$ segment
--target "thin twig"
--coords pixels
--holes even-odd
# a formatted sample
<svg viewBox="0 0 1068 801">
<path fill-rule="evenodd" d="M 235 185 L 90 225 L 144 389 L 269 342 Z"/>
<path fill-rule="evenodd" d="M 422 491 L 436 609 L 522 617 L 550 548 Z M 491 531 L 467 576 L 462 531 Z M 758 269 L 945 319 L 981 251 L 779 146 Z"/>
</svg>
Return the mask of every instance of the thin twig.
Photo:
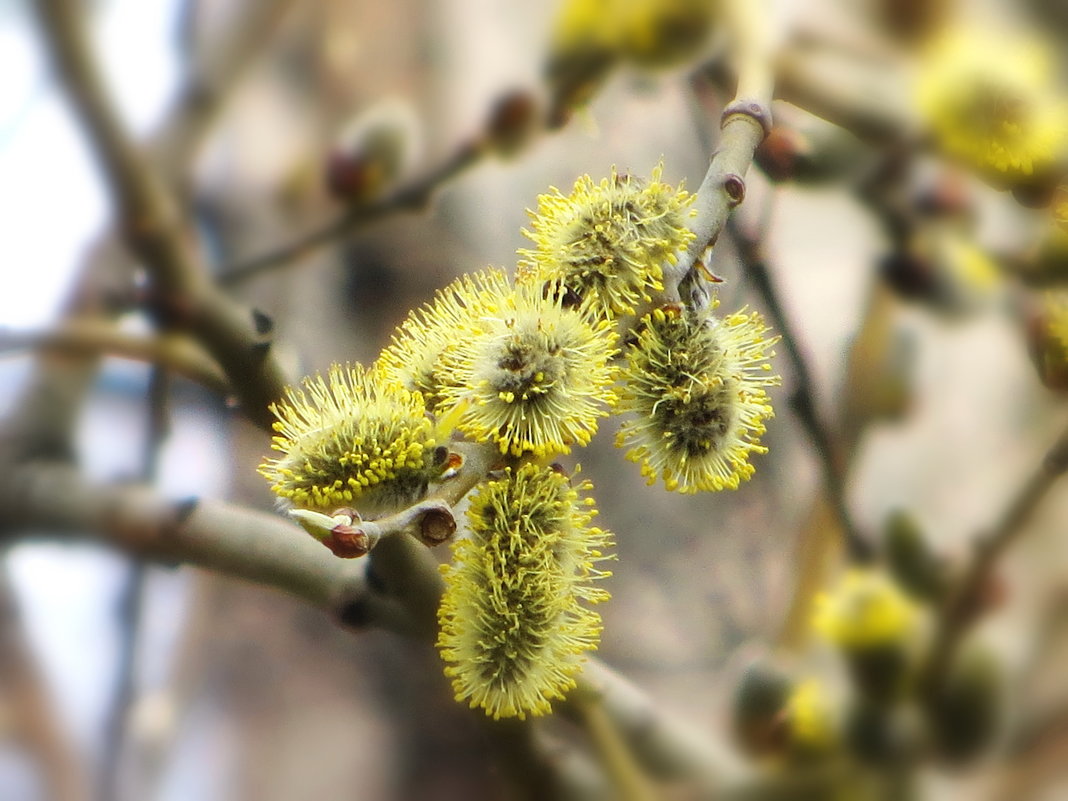
<svg viewBox="0 0 1068 801">
<path fill-rule="evenodd" d="M 33 350 L 73 355 L 109 355 L 132 359 L 163 367 L 223 396 L 230 394 L 230 386 L 221 370 L 201 348 L 187 338 L 179 335 L 169 335 L 150 337 L 127 333 L 114 324 L 102 319 L 71 319 L 52 329 L 42 331 L 24 332 L 0 329 L 0 356 Z"/>
<path fill-rule="evenodd" d="M 791 398 L 791 406 L 813 444 L 820 466 L 824 485 L 832 508 L 841 528 L 851 558 L 855 561 L 869 561 L 874 555 L 873 547 L 860 533 L 849 511 L 845 495 L 845 476 L 841 466 L 843 462 L 828 428 L 818 414 L 815 397 L 815 385 L 799 340 L 780 300 L 758 242 L 743 231 L 741 226 L 732 220 L 730 227 L 746 277 L 758 291 L 790 360 L 794 375 L 795 388 Z"/>
<path fill-rule="evenodd" d="M 746 772 L 735 756 L 722 744 L 705 732 L 673 716 L 637 686 L 598 659 L 589 659 L 577 679 L 577 686 L 569 699 L 561 707 L 561 713 L 582 723 L 582 712 L 573 699 L 596 699 L 630 751 L 650 775 L 666 780 L 682 781 L 688 788 L 701 792 L 700 797 L 712 796 L 725 786 L 741 778 Z"/>
<path fill-rule="evenodd" d="M 649 780 L 638 767 L 630 750 L 604 708 L 599 698 L 575 694 L 573 704 L 579 713 L 585 730 L 592 740 L 607 774 L 611 777 L 619 801 L 654 801 L 656 796 Z"/>
<path fill-rule="evenodd" d="M 320 227 L 272 250 L 221 270 L 218 281 L 222 286 L 230 286 L 253 276 L 285 265 L 369 223 L 400 211 L 422 209 L 429 203 L 436 190 L 481 160 L 488 151 L 476 143 L 464 142 L 442 163 L 422 177 L 376 201 L 361 205 L 352 205 L 332 220 Z"/>
<path fill-rule="evenodd" d="M 145 598 L 148 565 L 141 559 L 133 558 L 128 561 L 127 570 L 120 592 L 117 613 L 119 636 L 118 666 L 114 691 L 106 720 L 98 797 L 103 801 L 120 798 L 122 756 L 127 738 L 128 721 L 136 696 L 138 654 L 142 636 L 142 614 Z M 167 405 L 169 378 L 165 369 L 155 366 L 150 369 L 146 414 L 146 428 L 142 457 L 141 479 L 147 484 L 153 484 L 158 476 L 162 444 L 169 432 Z"/>
<path fill-rule="evenodd" d="M 85 129 L 94 152 L 101 166 L 129 247 L 139 256 L 150 276 L 154 292 L 150 308 L 164 327 L 188 329 L 225 371 L 247 416 L 267 429 L 273 421 L 268 406 L 281 395 L 287 380 L 270 350 L 269 323 L 236 306 L 212 284 L 197 255 L 174 201 L 161 177 L 130 138 L 105 87 L 87 37 L 84 5 L 66 0 L 43 0 L 34 4 L 44 40 L 56 70 Z"/>
<path fill-rule="evenodd" d="M 771 66 L 771 42 L 769 36 L 768 4 L 754 0 L 733 0 L 728 6 L 734 67 L 738 77 L 735 97 L 722 111 L 720 139 L 694 201 L 695 215 L 690 225 L 696 236 L 687 251 L 677 264 L 665 267 L 665 296 L 688 302 L 701 299 L 685 297 L 700 285 L 694 282 L 695 268 L 708 248 L 714 245 L 732 210 L 744 200 L 746 190 L 745 177 L 757 148 L 771 128 L 771 103 L 774 84 Z"/>
<path fill-rule="evenodd" d="M 1058 438 L 1038 466 L 1012 497 L 999 519 L 988 533 L 977 538 L 973 558 L 946 601 L 939 615 L 933 648 L 921 673 L 920 686 L 925 692 L 934 693 L 940 690 L 961 641 L 976 620 L 983 607 L 982 596 L 1001 557 L 1027 530 L 1027 524 L 1039 504 L 1068 469 L 1068 428 Z"/>
<path fill-rule="evenodd" d="M 240 7 L 228 27 L 205 45 L 203 53 L 190 53 L 190 65 L 176 102 L 169 113 L 152 148 L 163 164 L 174 165 L 175 170 L 185 170 L 248 68 L 253 63 L 296 0 L 246 0 Z M 169 176 L 175 183 L 181 176 L 176 172 Z"/>
</svg>

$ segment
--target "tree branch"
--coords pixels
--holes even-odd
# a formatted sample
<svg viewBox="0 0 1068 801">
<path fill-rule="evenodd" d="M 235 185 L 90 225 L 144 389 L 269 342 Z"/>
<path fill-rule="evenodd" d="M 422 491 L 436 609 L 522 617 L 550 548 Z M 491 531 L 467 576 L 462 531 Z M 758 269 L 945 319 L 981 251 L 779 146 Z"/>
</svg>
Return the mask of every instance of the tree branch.
<svg viewBox="0 0 1068 801">
<path fill-rule="evenodd" d="M 0 355 L 30 350 L 61 354 L 83 356 L 111 355 L 157 365 L 186 378 L 222 396 L 230 395 L 231 389 L 225 375 L 203 350 L 186 338 L 179 335 L 151 337 L 132 335 L 103 319 L 74 318 L 69 320 L 50 330 L 30 332 L 0 330 Z"/>
<path fill-rule="evenodd" d="M 372 222 L 403 210 L 420 210 L 428 204 L 437 189 L 481 160 L 487 151 L 476 142 L 464 142 L 444 162 L 420 178 L 376 201 L 360 205 L 350 205 L 335 218 L 322 226 L 272 250 L 220 270 L 219 283 L 224 286 L 230 286 L 252 276 L 283 266 Z"/>
<path fill-rule="evenodd" d="M 744 268 L 744 275 L 755 287 L 765 306 L 790 360 L 795 385 L 791 400 L 791 406 L 813 444 L 819 463 L 825 489 L 852 559 L 861 562 L 868 561 L 874 557 L 874 548 L 860 533 L 849 511 L 845 495 L 845 479 L 842 456 L 835 444 L 829 429 L 819 415 L 815 394 L 815 385 L 799 340 L 780 300 L 758 242 L 732 219 L 730 230 Z"/>
<path fill-rule="evenodd" d="M 270 352 L 269 328 L 262 319 L 236 307 L 212 285 L 196 254 L 176 206 L 161 179 L 129 137 L 107 93 L 89 45 L 84 18 L 85 6 L 68 0 L 43 0 L 35 5 L 43 39 L 70 100 L 84 125 L 91 145 L 103 171 L 129 247 L 141 259 L 152 280 L 150 308 L 164 327 L 187 328 L 224 369 L 248 417 L 267 429 L 273 420 L 267 406 L 280 396 L 287 380 Z"/>
<path fill-rule="evenodd" d="M 745 176 L 757 148 L 771 128 L 771 105 L 774 83 L 771 65 L 771 47 L 767 4 L 748 0 L 732 0 L 727 6 L 735 71 L 738 77 L 735 97 L 722 111 L 720 138 L 708 169 L 697 192 L 694 207 L 696 214 L 690 226 L 696 236 L 686 253 L 676 264 L 665 266 L 665 297 L 688 301 L 686 284 L 691 281 L 694 270 L 708 248 L 714 245 L 732 210 L 744 200 L 746 189 Z"/>
<path fill-rule="evenodd" d="M 1068 469 L 1068 429 L 1064 430 L 1031 475 L 1019 488 L 990 532 L 976 539 L 974 556 L 940 611 L 933 647 L 920 675 L 920 688 L 927 693 L 940 690 L 961 641 L 983 609 L 983 596 L 999 559 L 1027 530 L 1026 524 L 1039 504 Z"/>
<path fill-rule="evenodd" d="M 442 586 L 436 560 L 428 549 L 411 537 L 392 536 L 384 539 L 367 560 L 339 560 L 300 529 L 277 515 L 254 511 L 219 501 L 169 500 L 142 486 L 97 486 L 86 481 L 73 466 L 55 461 L 4 465 L 5 482 L 0 482 L 0 537 L 10 540 L 24 532 L 46 532 L 48 537 L 88 537 L 148 560 L 170 564 L 185 563 L 279 589 L 326 611 L 342 625 L 361 629 L 372 625 L 432 642 L 436 632 L 436 609 Z M 599 699 L 608 717 L 640 761 L 659 775 L 681 778 L 707 788 L 732 771 L 729 759 L 702 735 L 670 717 L 634 685 L 595 659 L 588 661 L 575 692 Z M 462 478 L 440 494 L 442 500 L 464 495 L 469 478 Z M 580 717 L 573 705 L 563 704 L 563 715 Z M 477 476 L 477 464 L 468 475 Z"/>
</svg>

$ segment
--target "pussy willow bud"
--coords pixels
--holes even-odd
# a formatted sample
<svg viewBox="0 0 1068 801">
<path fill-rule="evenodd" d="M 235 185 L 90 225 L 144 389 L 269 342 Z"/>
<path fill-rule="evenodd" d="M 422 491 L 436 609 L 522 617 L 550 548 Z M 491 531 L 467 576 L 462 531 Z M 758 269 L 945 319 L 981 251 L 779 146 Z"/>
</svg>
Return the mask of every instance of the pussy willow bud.
<svg viewBox="0 0 1068 801">
<path fill-rule="evenodd" d="M 352 509 L 337 510 L 333 515 L 325 515 L 321 513 L 302 509 L 293 509 L 288 512 L 309 534 L 329 548 L 334 555 L 343 558 L 357 558 L 365 555 L 376 545 L 380 538 L 380 534 L 373 524 L 363 526 L 359 515 Z"/>
<path fill-rule="evenodd" d="M 974 167 L 987 181 L 1007 189 L 1047 170 L 1063 157 L 1068 118 L 1068 107 L 1054 89 L 1052 58 L 1039 39 L 953 27 L 929 43 L 918 67 L 917 103 L 935 140 L 943 152 Z"/>
<path fill-rule="evenodd" d="M 531 93 L 522 89 L 509 92 L 498 98 L 493 104 L 485 129 L 486 142 L 496 153 L 505 157 L 514 155 L 528 143 L 535 132 L 538 112 L 536 101 Z"/>
<path fill-rule="evenodd" d="M 446 369 L 455 381 L 442 387 L 444 403 L 461 410 L 457 427 L 474 440 L 494 442 L 502 454 L 544 456 L 568 452 L 574 444 L 587 445 L 597 428 L 598 421 L 617 400 L 613 389 L 615 369 L 610 362 L 616 354 L 616 332 L 607 321 L 593 319 L 582 309 L 565 308 L 559 298 L 531 288 L 522 287 L 498 297 L 488 312 L 466 324 L 456 335 L 460 344 L 446 353 Z"/>
<path fill-rule="evenodd" d="M 930 222 L 916 231 L 903 250 L 887 258 L 883 264 L 883 276 L 889 285 L 905 298 L 919 301 L 932 310 L 952 318 L 958 318 L 991 305 L 1003 287 L 999 266 L 974 240 L 970 232 L 953 223 Z"/>
<path fill-rule="evenodd" d="M 418 152 L 419 126 L 412 108 L 400 100 L 388 100 L 373 106 L 347 123 L 338 136 L 329 156 L 326 173 L 326 183 L 331 194 L 339 200 L 352 203 L 366 202 L 380 195 L 413 165 Z"/>
<path fill-rule="evenodd" d="M 578 494 L 590 486 L 571 487 L 568 478 L 550 467 L 528 463 L 516 469 L 508 468 L 501 479 L 488 481 L 475 493 L 468 511 L 470 535 L 453 544 L 453 564 L 442 567 L 447 588 L 438 612 L 441 626 L 438 645 L 458 700 L 482 709 L 492 718 L 537 716 L 551 712 L 551 702 L 573 687 L 585 653 L 597 647 L 601 630 L 600 617 L 588 607 L 607 599 L 609 594 L 592 583 L 609 575 L 597 567 L 610 543 L 610 534 L 588 525 L 596 512 Z"/>
<path fill-rule="evenodd" d="M 883 546 L 889 570 L 898 585 L 916 599 L 935 603 L 943 598 L 948 584 L 947 565 L 930 547 L 927 536 L 912 515 L 902 509 L 891 513 L 884 523 Z"/>
<path fill-rule="evenodd" d="M 305 379 L 300 389 L 288 389 L 284 400 L 270 407 L 277 417 L 272 447 L 282 455 L 264 462 L 258 471 L 272 483 L 272 490 L 291 507 L 333 515 L 339 507 L 354 507 L 367 520 L 402 509 L 424 496 L 429 482 L 440 476 L 444 467 L 421 396 L 386 380 L 378 371 L 366 371 L 359 365 L 345 367 L 334 365 L 325 378 L 319 375 Z"/>
<path fill-rule="evenodd" d="M 660 181 L 663 167 L 659 164 L 648 181 L 612 171 L 610 177 L 596 183 L 586 175 L 578 179 L 568 196 L 553 188 L 552 193 L 539 196 L 537 211 L 530 212 L 532 226 L 522 232 L 536 244 L 532 250 L 521 250 L 518 283 L 561 289 L 567 298 L 586 303 L 599 317 L 610 318 L 633 313 L 663 288 L 663 263 L 673 263 L 695 236 L 686 226 L 694 196 Z"/>
<path fill-rule="evenodd" d="M 1062 392 L 1068 390 L 1068 290 L 1046 291 L 1041 300 L 1033 305 L 1028 314 L 1027 328 L 1028 348 L 1033 363 L 1043 384 L 1050 389 Z"/>
<path fill-rule="evenodd" d="M 787 734 L 788 751 L 796 759 L 805 761 L 827 755 L 835 749 L 839 736 L 839 723 L 836 710 L 825 683 L 814 677 L 795 682 L 783 707 L 783 719 Z"/>
<path fill-rule="evenodd" d="M 708 40 L 718 16 L 719 0 L 614 0 L 613 9 L 619 50 L 624 58 L 646 67 L 659 67 L 683 63 L 697 55 Z"/>
<path fill-rule="evenodd" d="M 886 574 L 875 570 L 856 568 L 848 571 L 834 589 L 817 597 L 813 624 L 816 630 L 839 649 L 846 661 L 858 690 L 871 702 L 884 703 L 899 697 L 906 688 L 914 666 L 918 637 L 922 633 L 920 608 L 900 590 Z"/>
<path fill-rule="evenodd" d="M 844 727 L 844 742 L 849 751 L 863 763 L 885 768 L 903 764 L 909 756 L 917 751 L 923 738 L 922 722 L 912 709 L 905 705 L 887 706 L 861 697 L 847 712 Z"/>
<path fill-rule="evenodd" d="M 750 755 L 759 756 L 782 752 L 786 738 L 782 723 L 783 712 L 791 691 L 791 681 L 786 673 L 768 661 L 760 661 L 747 666 L 735 691 L 732 706 L 732 732 L 739 745 Z"/>
<path fill-rule="evenodd" d="M 620 430 L 616 445 L 628 448 L 627 458 L 642 463 L 642 472 L 650 484 L 661 478 L 668 490 L 686 493 L 735 489 L 755 472 L 749 454 L 766 452 L 759 440 L 765 430 L 763 421 L 774 414 L 765 388 L 780 382 L 771 372 L 770 349 L 777 339 L 769 336 L 760 314 L 745 310 L 718 319 L 711 310 L 699 311 L 672 306 L 654 310 L 642 320 L 636 341 L 628 348 L 624 380 L 624 397 L 619 410 L 633 415 Z"/>
<path fill-rule="evenodd" d="M 869 152 L 860 140 L 843 129 L 797 109 L 790 108 L 784 112 L 776 111 L 776 123 L 755 152 L 753 161 L 775 182 L 790 182 L 801 185 L 824 185 L 837 181 L 848 180 L 859 175 L 869 161 Z"/>
<path fill-rule="evenodd" d="M 1038 245 L 1026 256 L 1018 268 L 1018 274 L 1028 284 L 1036 286 L 1060 286 L 1068 284 L 1068 229 L 1061 224 L 1055 222 L 1047 227 L 1040 237 Z"/>
<path fill-rule="evenodd" d="M 998 729 L 1002 716 L 1002 678 L 999 664 L 991 651 L 973 645 L 959 653 L 941 686 L 924 699 L 924 711 L 939 756 L 949 762 L 959 764 L 975 759 L 991 742 Z"/>
<path fill-rule="evenodd" d="M 550 127 L 558 127 L 567 121 L 573 110 L 588 103 L 618 60 L 619 56 L 614 29 L 610 23 L 610 9 L 608 0 L 562 0 L 553 23 L 549 46 L 549 55 L 543 72 L 551 95 L 549 121 Z"/>
</svg>

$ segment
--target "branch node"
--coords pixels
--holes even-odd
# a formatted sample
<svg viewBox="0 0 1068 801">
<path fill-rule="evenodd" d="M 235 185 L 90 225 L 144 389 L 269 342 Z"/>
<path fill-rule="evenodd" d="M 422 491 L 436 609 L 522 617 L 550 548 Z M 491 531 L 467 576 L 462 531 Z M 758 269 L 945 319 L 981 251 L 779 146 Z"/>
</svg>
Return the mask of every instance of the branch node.
<svg viewBox="0 0 1068 801">
<path fill-rule="evenodd" d="M 740 176 L 731 172 L 725 176 L 723 180 L 723 187 L 728 199 L 730 208 L 736 207 L 742 203 L 745 197 L 746 187 L 744 179 Z"/>
<path fill-rule="evenodd" d="M 451 510 L 445 505 L 428 508 L 419 519 L 417 536 L 419 540 L 429 547 L 437 546 L 451 540 L 456 531 L 457 525 Z"/>
<path fill-rule="evenodd" d="M 274 327 L 274 322 L 272 317 L 258 308 L 252 308 L 251 313 L 256 333 L 261 336 L 266 336 L 271 333 Z"/>
<path fill-rule="evenodd" d="M 773 124 L 771 110 L 767 105 L 755 100 L 735 99 L 724 108 L 721 118 L 721 128 L 725 127 L 734 116 L 745 116 L 754 120 L 761 126 L 765 137 L 770 133 Z"/>
<path fill-rule="evenodd" d="M 174 507 L 176 523 L 180 525 L 184 523 L 193 513 L 199 505 L 200 499 L 196 497 L 189 497 L 176 502 Z"/>
</svg>

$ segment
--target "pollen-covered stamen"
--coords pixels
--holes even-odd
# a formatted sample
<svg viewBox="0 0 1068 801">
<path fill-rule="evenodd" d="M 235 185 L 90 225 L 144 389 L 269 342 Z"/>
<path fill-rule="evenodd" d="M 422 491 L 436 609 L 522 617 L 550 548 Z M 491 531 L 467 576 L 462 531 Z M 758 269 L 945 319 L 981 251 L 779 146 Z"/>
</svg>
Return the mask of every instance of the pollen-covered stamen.
<svg viewBox="0 0 1068 801">
<path fill-rule="evenodd" d="M 615 371 L 610 362 L 614 355 L 617 336 L 607 322 L 590 320 L 584 310 L 564 308 L 560 295 L 521 288 L 500 299 L 496 312 L 483 315 L 463 332 L 464 344 L 451 352 L 447 366 L 456 382 L 444 390 L 445 405 L 462 409 L 458 428 L 473 438 L 493 440 L 502 453 L 546 455 L 567 451 L 575 443 L 587 444 L 597 427 L 597 421 L 616 400 L 612 387 Z"/>
<path fill-rule="evenodd" d="M 585 605 L 606 600 L 609 594 L 592 583 L 608 574 L 596 567 L 609 543 L 609 534 L 588 525 L 595 512 L 578 494 L 589 485 L 572 488 L 567 477 L 551 467 L 527 464 L 485 484 L 475 495 L 468 512 L 470 536 L 454 543 L 454 564 L 445 568 L 446 590 L 439 612 L 441 628 L 438 644 L 458 699 L 481 708 L 493 718 L 544 714 L 550 711 L 550 704 L 572 686 L 584 652 L 597 647 L 601 619 Z"/>
<path fill-rule="evenodd" d="M 519 282 L 553 288 L 566 296 L 584 301 L 600 318 L 613 318 L 621 314 L 630 314 L 663 288 L 663 263 L 673 262 L 694 236 L 685 223 L 693 196 L 659 181 L 662 168 L 658 165 L 649 182 L 613 171 L 610 177 L 596 183 L 587 176 L 580 177 L 567 197 L 554 189 L 552 194 L 540 196 L 537 212 L 532 212 L 532 230 L 523 232 L 535 243 L 535 249 L 520 251 L 527 258 L 520 263 Z"/>
<path fill-rule="evenodd" d="M 493 312 L 494 306 L 511 288 L 503 270 L 488 269 L 480 272 L 462 276 L 440 291 L 431 303 L 411 312 L 394 334 L 393 341 L 380 355 L 378 364 L 385 375 L 409 390 L 421 392 L 430 412 L 440 414 L 445 387 L 454 383 L 455 378 L 446 366 L 448 353 L 462 344 L 461 332 L 481 315 Z"/>
<path fill-rule="evenodd" d="M 708 310 L 701 312 L 669 306 L 654 310 L 643 319 L 637 338 L 629 347 L 622 410 L 636 413 L 621 429 L 616 444 L 628 448 L 627 457 L 642 464 L 642 472 L 652 484 L 661 477 L 667 489 L 683 492 L 710 491 L 736 487 L 754 473 L 748 455 L 766 450 L 758 442 L 765 429 L 763 421 L 773 414 L 765 389 L 780 380 L 770 374 L 769 349 L 775 340 L 766 338 L 767 328 L 757 313 L 744 311 L 719 319 Z"/>
<path fill-rule="evenodd" d="M 355 506 L 366 519 L 388 513 L 412 504 L 425 494 L 429 482 L 439 477 L 446 466 L 433 438 L 433 429 L 420 395 L 403 389 L 375 371 L 366 371 L 358 365 L 351 367 L 333 366 L 327 377 L 317 376 L 305 379 L 301 389 L 288 390 L 286 399 L 272 408 L 278 418 L 271 447 L 282 455 L 260 465 L 260 473 L 272 482 L 272 490 L 296 509 L 323 512 L 345 506 Z"/>
</svg>

